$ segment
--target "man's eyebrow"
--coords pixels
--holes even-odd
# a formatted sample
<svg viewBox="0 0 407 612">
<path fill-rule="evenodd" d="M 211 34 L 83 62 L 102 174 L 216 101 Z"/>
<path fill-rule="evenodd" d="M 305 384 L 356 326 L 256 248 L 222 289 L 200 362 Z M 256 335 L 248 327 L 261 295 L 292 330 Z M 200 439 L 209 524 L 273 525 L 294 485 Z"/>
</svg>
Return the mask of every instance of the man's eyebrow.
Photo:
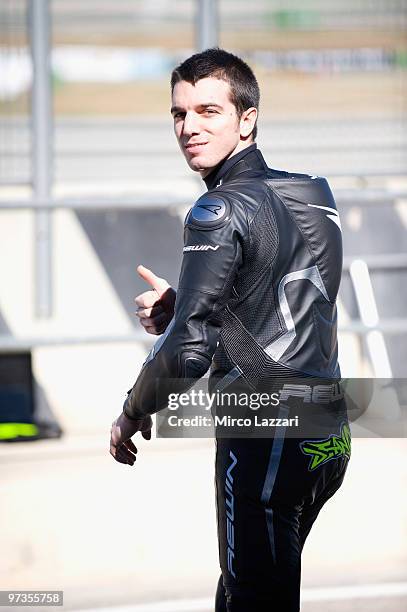
<svg viewBox="0 0 407 612">
<path fill-rule="evenodd" d="M 223 109 L 224 108 L 220 105 L 215 103 L 211 103 L 207 102 L 209 103 L 202 103 L 197 105 L 198 108 L 202 108 L 213 107 L 221 109 Z M 182 107 L 174 106 L 172 107 L 171 108 L 171 114 L 175 112 L 185 112 L 185 111 Z"/>
<path fill-rule="evenodd" d="M 197 105 L 202 108 L 210 107 L 214 107 L 222 109 L 223 107 L 221 105 L 214 103 L 204 103 Z"/>
</svg>

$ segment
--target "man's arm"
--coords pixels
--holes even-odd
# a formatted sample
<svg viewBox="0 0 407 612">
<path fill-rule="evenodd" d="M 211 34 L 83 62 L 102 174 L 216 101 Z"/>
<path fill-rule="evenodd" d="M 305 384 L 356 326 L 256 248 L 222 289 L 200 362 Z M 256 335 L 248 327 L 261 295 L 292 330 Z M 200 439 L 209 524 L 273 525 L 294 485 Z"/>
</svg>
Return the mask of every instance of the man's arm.
<svg viewBox="0 0 407 612">
<path fill-rule="evenodd" d="M 140 419 L 165 407 L 168 394 L 173 391 L 170 379 L 179 379 L 178 392 L 182 390 L 182 379 L 201 378 L 209 368 L 216 348 L 221 325 L 221 312 L 229 297 L 242 256 L 241 245 L 242 235 L 245 231 L 245 221 L 233 209 L 228 195 L 209 192 L 200 198 L 191 210 L 186 220 L 184 235 L 184 253 L 175 305 L 174 317 L 164 333 L 159 339 L 148 356 L 137 380 L 124 404 L 124 414 L 131 419 Z M 185 380 L 184 390 L 191 386 Z M 157 383 L 161 392 L 157 395 Z"/>
</svg>

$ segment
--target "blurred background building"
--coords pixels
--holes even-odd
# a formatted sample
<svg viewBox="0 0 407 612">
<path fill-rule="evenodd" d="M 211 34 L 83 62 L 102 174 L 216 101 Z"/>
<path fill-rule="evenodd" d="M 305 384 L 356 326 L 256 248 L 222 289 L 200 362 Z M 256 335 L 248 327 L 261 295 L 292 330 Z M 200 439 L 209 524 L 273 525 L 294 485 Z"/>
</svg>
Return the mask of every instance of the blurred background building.
<svg viewBox="0 0 407 612">
<path fill-rule="evenodd" d="M 254 69 L 262 89 L 258 143 L 270 167 L 327 176 L 334 193 L 342 221 L 345 259 L 339 309 L 341 367 L 344 377 L 406 378 L 407 362 L 407 176 L 406 80 L 407 72 L 407 0 L 115 0 L 0 0 L 0 417 L 3 439 L 49 437 L 64 438 L 1 450 L 1 459 L 22 479 L 14 494 L 9 477 L 10 506 L 2 519 L 19 514 L 24 494 L 34 493 L 23 480 L 27 463 L 50 466 L 56 453 L 75 497 L 75 484 L 70 479 L 69 454 L 80 457 L 92 457 L 82 476 L 95 478 L 110 425 L 137 374 L 151 340 L 140 332 L 132 298 L 145 289 L 135 270 L 141 262 L 176 286 L 181 255 L 184 214 L 204 189 L 202 180 L 188 169 L 172 135 L 169 82 L 171 69 L 195 50 L 217 44 L 243 57 Z M 97 571 L 84 562 L 76 568 L 76 551 L 57 535 L 58 528 L 41 505 L 42 529 L 51 532 L 51 549 L 30 532 L 9 534 L 6 544 L 13 554 L 3 561 L 7 586 L 43 587 L 46 575 L 55 589 L 67 584 L 72 606 L 113 601 L 116 574 L 109 565 L 95 565 L 101 576 L 112 575 L 96 597 Z M 401 579 L 401 560 L 406 558 L 396 520 L 389 579 Z M 87 546 L 99 546 L 97 535 L 117 521 L 114 505 Z M 317 573 L 324 571 L 319 559 L 314 564 L 305 584 L 318 585 Z M 145 543 L 138 552 L 144 560 L 143 571 L 155 565 Z M 373 446 L 364 445 L 360 467 L 372 461 Z M 152 584 L 143 577 L 141 600 L 152 598 Z M 159 595 L 174 594 L 172 572 Z M 89 573 L 88 588 L 79 595 L 80 575 Z M 193 447 L 179 443 L 180 464 Z M 201 440 L 195 460 L 199 463 L 207 448 Z M 159 453 L 176 452 L 157 439 Z M 129 588 L 121 588 L 123 602 L 131 601 Z M 11 428 L 10 405 L 20 428 Z M 112 466 L 106 466 L 102 467 L 113 479 L 118 477 Z M 185 593 L 207 595 L 191 585 Z M 175 562 L 168 551 L 164 555 L 168 563 Z M 44 504 L 55 504 L 46 493 Z M 49 483 L 57 477 L 51 469 Z M 158 462 L 151 450 L 150 462 Z"/>
</svg>

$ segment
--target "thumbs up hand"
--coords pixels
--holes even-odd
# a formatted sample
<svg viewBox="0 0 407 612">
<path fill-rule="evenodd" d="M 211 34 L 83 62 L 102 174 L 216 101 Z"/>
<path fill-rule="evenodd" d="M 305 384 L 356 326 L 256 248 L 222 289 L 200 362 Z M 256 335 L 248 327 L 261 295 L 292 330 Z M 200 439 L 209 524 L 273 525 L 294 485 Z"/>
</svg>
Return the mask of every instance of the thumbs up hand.
<svg viewBox="0 0 407 612">
<path fill-rule="evenodd" d="M 145 329 L 147 333 L 158 335 L 163 333 L 171 320 L 173 316 L 176 293 L 166 280 L 157 276 L 149 269 L 139 264 L 137 271 L 141 278 L 147 282 L 153 288 L 135 297 L 135 301 L 138 307 L 136 314 L 139 318 L 141 324 Z"/>
</svg>

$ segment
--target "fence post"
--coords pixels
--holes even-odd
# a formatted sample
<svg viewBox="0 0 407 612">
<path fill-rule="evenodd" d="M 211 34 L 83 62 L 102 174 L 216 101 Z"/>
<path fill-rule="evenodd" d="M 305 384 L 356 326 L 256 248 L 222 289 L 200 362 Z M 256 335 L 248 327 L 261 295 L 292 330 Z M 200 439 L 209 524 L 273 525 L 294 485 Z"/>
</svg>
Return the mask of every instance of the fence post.
<svg viewBox="0 0 407 612">
<path fill-rule="evenodd" d="M 196 36 L 196 46 L 199 52 L 218 45 L 218 39 L 219 23 L 217 5 L 217 0 L 197 0 Z"/>
<path fill-rule="evenodd" d="M 52 114 L 51 70 L 50 43 L 50 9 L 49 0 L 30 0 L 29 11 L 29 19 L 31 50 L 33 69 L 32 96 L 32 147 L 31 154 L 33 195 L 36 200 L 50 200 L 53 177 L 53 137 Z M 35 313 L 38 318 L 49 318 L 52 314 L 52 211 L 46 210 L 35 210 Z"/>
</svg>

